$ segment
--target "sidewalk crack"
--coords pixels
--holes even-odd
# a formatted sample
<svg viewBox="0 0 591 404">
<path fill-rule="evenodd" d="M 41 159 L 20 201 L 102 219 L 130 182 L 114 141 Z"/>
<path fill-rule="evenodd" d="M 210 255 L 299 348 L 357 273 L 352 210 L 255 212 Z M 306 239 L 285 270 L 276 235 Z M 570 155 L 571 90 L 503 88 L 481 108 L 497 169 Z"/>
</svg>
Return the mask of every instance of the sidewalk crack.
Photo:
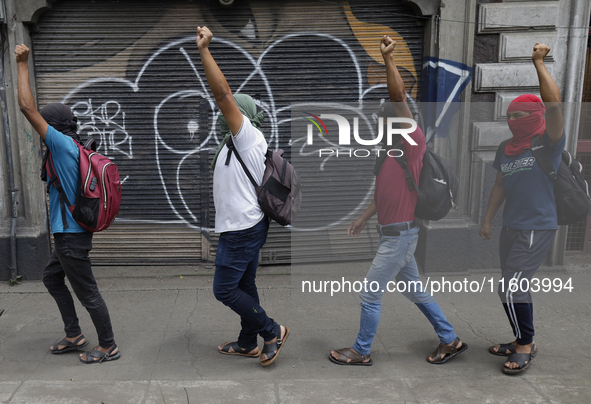
<svg viewBox="0 0 591 404">
<path fill-rule="evenodd" d="M 457 308 L 454 303 L 449 300 L 448 301 L 448 302 L 453 309 L 454 314 L 462 321 L 464 322 L 473 333 L 474 335 L 479 336 L 490 343 L 494 343 L 491 339 L 487 338 L 489 337 L 483 333 L 468 320 L 462 317 L 460 314 L 461 313 Z"/>
<path fill-rule="evenodd" d="M 197 372 L 201 379 L 203 377 L 201 373 L 200 367 L 196 366 L 197 364 L 197 360 L 191 349 L 191 345 L 190 334 L 193 328 L 193 323 L 191 322 L 191 318 L 194 314 L 196 312 L 199 298 L 199 294 L 198 290 L 195 290 L 195 303 L 192 309 L 188 315 L 186 321 L 188 328 L 184 335 L 187 345 L 187 351 L 189 354 L 190 361 L 192 366 Z"/>
<path fill-rule="evenodd" d="M 15 389 L 15 390 L 6 402 L 6 403 L 10 403 L 23 385 L 24 383 L 25 382 L 21 382 L 17 389 Z"/>
<path fill-rule="evenodd" d="M 167 336 L 167 333 L 169 329 L 171 318 L 173 316 L 169 316 L 167 322 L 164 333 L 163 334 L 162 339 L 159 345 L 158 352 L 156 358 L 156 365 L 158 362 L 159 358 L 162 348 L 164 342 Z M 176 307 L 180 292 L 181 291 L 177 290 L 176 293 L 175 301 L 172 308 L 171 313 L 174 313 Z"/>
</svg>

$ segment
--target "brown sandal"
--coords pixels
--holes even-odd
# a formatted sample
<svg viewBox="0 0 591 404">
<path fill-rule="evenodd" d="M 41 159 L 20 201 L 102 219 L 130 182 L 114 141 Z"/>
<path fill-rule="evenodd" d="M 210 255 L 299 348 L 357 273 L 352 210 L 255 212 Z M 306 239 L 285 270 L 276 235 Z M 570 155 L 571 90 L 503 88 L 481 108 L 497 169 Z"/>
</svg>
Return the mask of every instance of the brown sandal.
<svg viewBox="0 0 591 404">
<path fill-rule="evenodd" d="M 340 365 L 347 365 L 368 366 L 372 366 L 373 362 L 369 355 L 361 355 L 356 352 L 351 348 L 344 348 L 334 351 L 339 354 L 338 359 L 334 358 L 330 352 L 329 355 L 329 359 L 334 363 Z M 363 363 L 367 358 L 369 361 Z"/>
<path fill-rule="evenodd" d="M 455 356 L 465 351 L 468 347 L 466 343 L 462 343 L 462 347 L 458 348 L 457 347 L 461 341 L 458 336 L 453 342 L 451 346 L 448 346 L 443 344 L 439 344 L 436 350 L 429 356 L 434 360 L 430 361 L 428 356 L 426 359 L 428 363 L 435 364 L 442 364 L 446 362 Z"/>
</svg>

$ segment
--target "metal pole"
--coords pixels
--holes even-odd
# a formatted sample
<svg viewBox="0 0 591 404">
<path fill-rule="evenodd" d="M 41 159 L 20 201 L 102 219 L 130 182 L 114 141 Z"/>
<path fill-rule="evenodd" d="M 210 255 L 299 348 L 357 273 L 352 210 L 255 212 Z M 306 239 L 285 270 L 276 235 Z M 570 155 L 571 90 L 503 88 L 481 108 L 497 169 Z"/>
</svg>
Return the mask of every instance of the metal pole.
<svg viewBox="0 0 591 404">
<path fill-rule="evenodd" d="M 18 272 L 17 261 L 16 236 L 18 213 L 18 201 L 17 194 L 18 190 L 15 185 L 14 165 L 12 155 L 12 150 L 10 132 L 8 118 L 6 88 L 4 72 L 4 54 L 6 35 L 6 26 L 2 21 L 1 32 L 2 38 L 1 42 L 0 59 L 0 75 L 1 79 L 0 92 L 0 107 L 2 115 L 3 126 L 5 137 L 5 147 L 6 151 L 9 175 L 9 191 L 11 196 L 12 214 L 10 238 L 10 262 L 9 266 L 10 274 L 10 285 L 16 285 L 20 279 Z"/>
</svg>

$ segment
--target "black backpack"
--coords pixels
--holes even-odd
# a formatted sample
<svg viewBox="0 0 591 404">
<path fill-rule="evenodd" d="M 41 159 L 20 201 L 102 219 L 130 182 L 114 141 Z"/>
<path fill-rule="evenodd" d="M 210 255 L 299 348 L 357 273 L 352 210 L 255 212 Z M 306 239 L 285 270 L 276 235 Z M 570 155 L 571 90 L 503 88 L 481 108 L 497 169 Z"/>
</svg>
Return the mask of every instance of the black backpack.
<svg viewBox="0 0 591 404">
<path fill-rule="evenodd" d="M 459 182 L 458 178 L 445 160 L 427 148 L 422 160 L 423 164 L 419 179 L 419 184 L 417 185 L 408 170 L 406 156 L 404 154 L 400 157 L 394 157 L 403 168 L 408 186 L 410 191 L 416 190 L 418 194 L 418 198 L 414 213 L 417 218 L 424 220 L 439 220 L 446 216 L 452 207 L 456 210 L 459 210 L 454 201 L 457 197 Z M 386 156 L 386 152 L 381 156 L 377 158 L 373 173 L 378 176 Z M 392 148 L 402 150 L 400 140 Z"/>
<path fill-rule="evenodd" d="M 588 185 L 582 174 L 582 165 L 567 151 L 562 151 L 562 157 L 557 173 L 545 149 L 541 136 L 537 136 L 532 139 L 530 144 L 533 155 L 542 169 L 552 180 L 554 187 L 554 195 L 557 207 L 557 219 L 558 225 L 565 225 L 574 224 L 583 221 L 588 214 L 591 206 L 591 200 Z M 497 151 L 499 158 L 504 152 L 505 147 L 511 139 L 509 139 L 501 143 Z"/>
<path fill-rule="evenodd" d="M 256 195 L 261 209 L 266 216 L 283 226 L 290 225 L 294 219 L 300 208 L 302 196 L 301 191 L 301 182 L 298 175 L 293 167 L 288 160 L 283 158 L 283 150 L 275 151 L 268 149 L 266 154 L 265 169 L 261 185 L 258 185 L 235 148 L 230 135 L 226 144 L 229 150 L 226 161 L 227 165 L 232 154 L 236 154 L 235 155 L 250 181 L 255 188 Z"/>
</svg>

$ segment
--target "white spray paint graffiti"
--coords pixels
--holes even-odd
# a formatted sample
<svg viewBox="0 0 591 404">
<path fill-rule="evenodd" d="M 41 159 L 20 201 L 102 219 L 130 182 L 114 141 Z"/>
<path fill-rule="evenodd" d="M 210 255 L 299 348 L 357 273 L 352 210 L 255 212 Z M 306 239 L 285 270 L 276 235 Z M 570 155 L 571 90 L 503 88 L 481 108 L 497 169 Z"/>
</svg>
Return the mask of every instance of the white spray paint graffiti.
<svg viewBox="0 0 591 404">
<path fill-rule="evenodd" d="M 85 102 L 78 102 L 72 106 L 72 110 L 79 120 L 79 131 L 86 134 L 90 137 L 98 140 L 97 151 L 112 159 L 117 158 L 112 153 L 119 153 L 124 155 L 129 159 L 133 158 L 132 143 L 132 136 L 127 132 L 125 124 L 125 113 L 121 109 L 121 105 L 116 101 L 108 101 L 95 108 L 92 104 L 92 98 Z M 116 137 L 121 137 L 120 141 Z"/>
<path fill-rule="evenodd" d="M 153 53 L 143 66 L 133 82 L 126 79 L 105 77 L 90 80 L 70 91 L 61 102 L 66 103 L 83 90 L 99 83 L 113 82 L 126 85 L 134 92 L 139 92 L 141 79 L 151 64 L 164 52 L 175 49 L 182 54 L 199 82 L 201 90 L 185 90 L 174 92 L 163 99 L 154 110 L 153 125 L 155 136 L 156 162 L 159 176 L 169 206 L 179 220 L 196 229 L 203 229 L 186 219 L 177 209 L 169 194 L 169 190 L 174 188 L 192 221 L 197 222 L 197 217 L 183 196 L 183 190 L 180 185 L 181 167 L 191 156 L 217 148 L 220 143 L 217 126 L 218 109 L 208 87 L 199 73 L 191 56 L 183 46 L 196 54 L 195 37 L 191 36 L 172 42 Z M 238 45 L 226 39 L 214 37 L 212 42 L 229 47 L 243 55 L 252 66 L 252 70 L 248 76 L 234 93 L 239 93 L 255 76 L 262 81 L 268 102 L 256 100 L 258 105 L 265 113 L 270 122 L 271 132 L 268 137 L 269 147 L 279 149 L 279 125 L 288 123 L 292 118 L 278 121 L 277 115 L 290 109 L 291 105 L 276 107 L 270 84 L 262 67 L 262 63 L 266 55 L 276 46 L 285 40 L 305 36 L 319 37 L 333 41 L 342 48 L 355 68 L 358 99 L 357 108 L 347 104 L 334 103 L 334 107 L 357 113 L 373 137 L 374 131 L 372 124 L 374 117 L 366 116 L 362 111 L 364 97 L 373 90 L 382 89 L 384 85 L 380 83 L 364 90 L 361 68 L 353 50 L 342 40 L 329 34 L 313 32 L 299 32 L 282 37 L 268 46 L 258 59 L 254 59 L 251 54 Z M 199 145 L 189 150 L 181 150 L 168 144 L 158 131 L 159 113 L 166 104 L 174 99 L 186 99 L 196 97 L 203 99 L 211 110 L 212 116 L 209 132 Z M 88 101 L 78 102 L 72 107 L 81 122 L 81 129 L 85 128 L 90 136 L 99 134 L 104 153 L 120 153 L 132 160 L 132 137 L 125 129 L 125 113 L 118 102 L 112 99 L 93 109 L 93 101 L 90 97 Z M 315 228 L 295 229 L 301 231 L 313 231 L 324 230 L 349 221 L 365 208 L 373 195 L 373 178 L 368 178 L 366 194 L 354 209 L 343 217 L 327 225 Z M 160 156 L 161 149 L 179 156 L 176 172 L 176 184 L 168 184 L 164 177 Z M 185 127 L 189 140 L 195 139 L 199 130 L 199 121 L 190 118 Z M 312 153 L 306 150 L 305 138 L 293 139 L 290 143 L 302 157 Z M 321 137 L 330 147 L 341 150 L 350 150 L 332 142 L 325 137 Z M 320 163 L 320 170 L 324 169 L 329 157 Z M 122 140 L 116 139 L 117 134 L 122 134 Z M 301 146 L 296 148 L 301 141 Z"/>
</svg>

